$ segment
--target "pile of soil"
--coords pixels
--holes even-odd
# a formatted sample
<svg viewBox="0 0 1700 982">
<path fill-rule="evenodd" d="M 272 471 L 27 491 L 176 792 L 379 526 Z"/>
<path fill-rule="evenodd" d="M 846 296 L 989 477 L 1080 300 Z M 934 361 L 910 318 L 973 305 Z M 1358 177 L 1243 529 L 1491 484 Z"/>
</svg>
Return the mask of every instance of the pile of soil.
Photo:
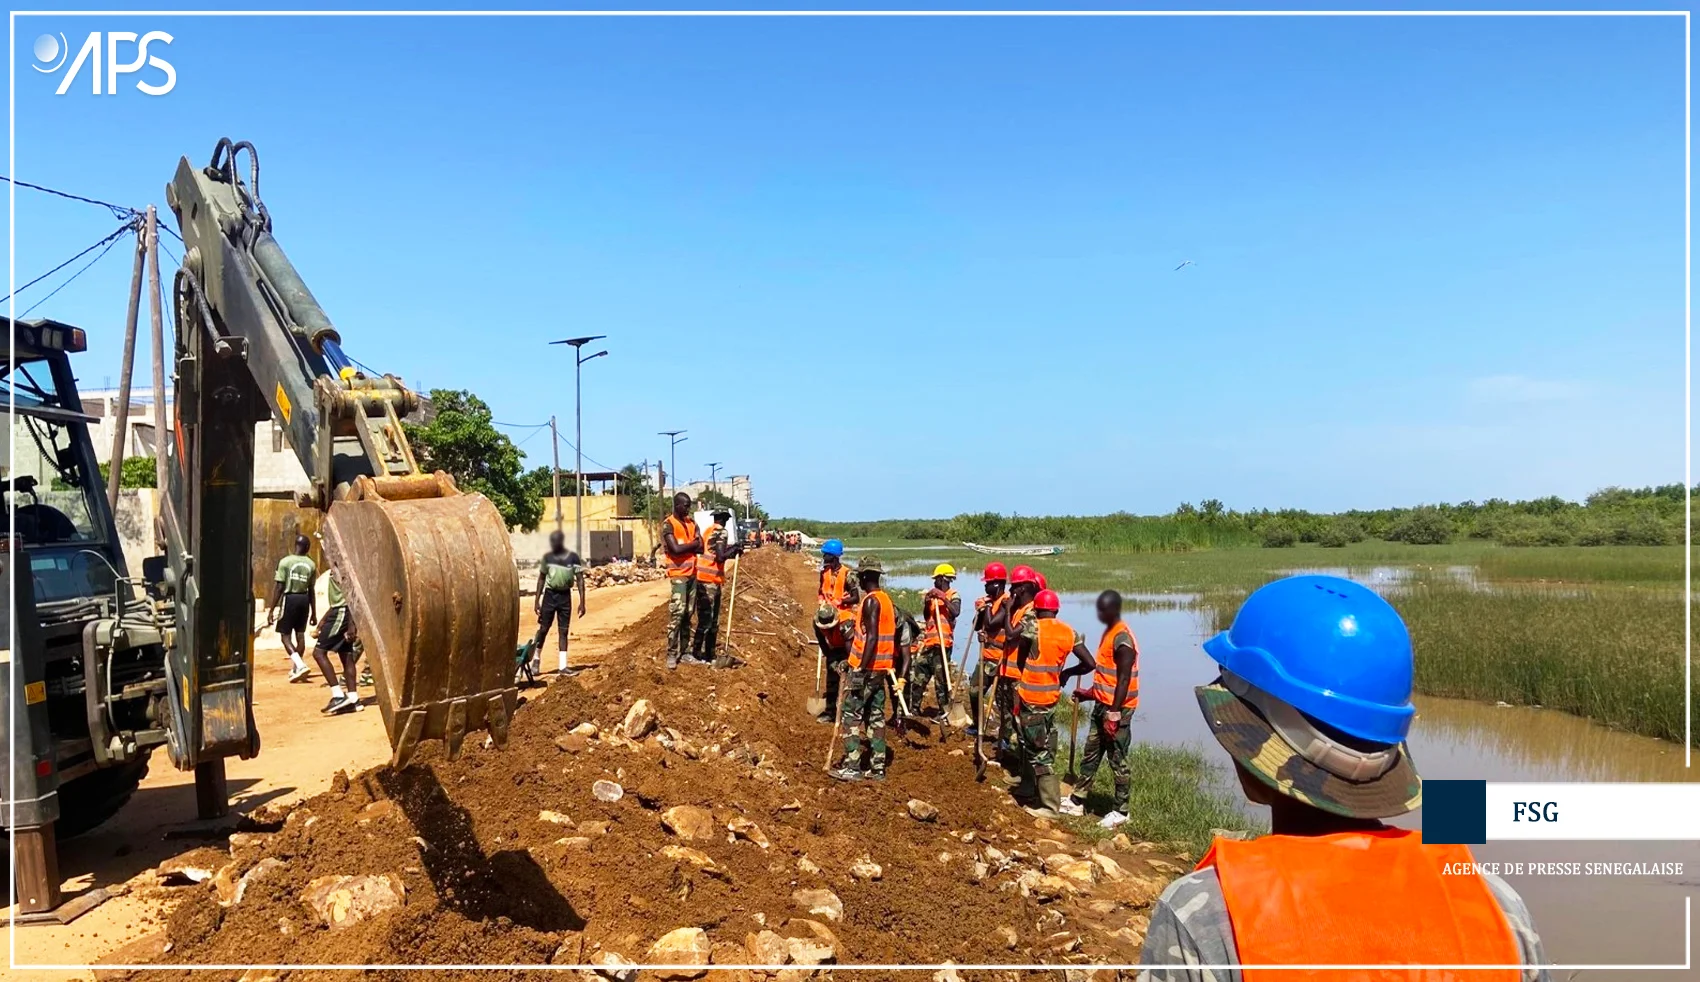
<svg viewBox="0 0 1700 982">
<path fill-rule="evenodd" d="M 763 549 L 743 559 L 732 639 L 741 664 L 733 670 L 663 666 L 666 609 L 655 610 L 601 663 L 531 693 L 516 715 L 505 751 L 473 744 L 452 762 L 433 744 L 402 772 L 381 767 L 335 782 L 331 791 L 290 808 L 249 817 L 250 832 L 233 837 L 227 864 L 212 881 L 188 888 L 169 920 L 163 961 L 183 963 L 583 964 L 613 953 L 641 964 L 658 938 L 678 928 L 704 928 L 716 964 L 751 964 L 746 941 L 765 928 L 785 938 L 818 934 L 806 919 L 830 931 L 838 964 L 1128 963 L 1137 959 L 1149 903 L 1180 867 L 1156 849 L 1124 839 L 1094 847 L 1014 807 L 996 780 L 974 782 L 970 739 L 943 740 L 937 725 L 919 746 L 896 739 L 887 781 L 843 785 L 824 774 L 831 732 L 803 709 L 815 681 L 816 653 L 803 636 L 814 606 L 815 577 L 797 555 Z M 328 876 L 398 877 L 406 901 L 367 919 L 332 929 L 302 899 L 310 884 Z M 689 842 L 664 826 L 662 815 L 676 806 L 699 806 L 713 816 L 713 835 Z M 843 902 L 841 921 L 800 908 L 795 891 L 829 889 Z M 621 733 L 640 700 L 658 720 L 635 741 Z M 1080 859 L 1097 867 L 1061 889 L 1051 872 Z M 238 902 L 229 903 L 232 883 L 264 862 Z M 596 781 L 620 785 L 618 801 L 593 795 Z M 877 880 L 850 873 L 864 859 L 881 867 Z M 916 818 L 910 799 L 932 806 L 937 816 Z M 734 970 L 709 972 L 711 981 L 749 975 Z M 793 968 L 786 977 L 805 977 L 817 970 Z M 156 970 L 143 978 L 184 977 Z"/>
</svg>

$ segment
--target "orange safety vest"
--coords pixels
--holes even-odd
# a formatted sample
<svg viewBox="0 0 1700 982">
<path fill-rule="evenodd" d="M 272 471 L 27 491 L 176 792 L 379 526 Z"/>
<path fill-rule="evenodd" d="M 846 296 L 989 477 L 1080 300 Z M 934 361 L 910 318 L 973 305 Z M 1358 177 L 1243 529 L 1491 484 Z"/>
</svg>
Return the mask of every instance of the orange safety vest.
<svg viewBox="0 0 1700 982">
<path fill-rule="evenodd" d="M 1017 631 L 1022 621 L 1032 609 L 1031 602 L 1012 611 L 1008 620 L 1008 630 L 1004 637 L 1003 655 L 1000 672 L 1002 678 L 1018 680 L 1023 676 L 1018 664 Z"/>
<path fill-rule="evenodd" d="M 992 667 L 993 672 L 1001 675 L 1004 654 L 1005 634 L 988 630 L 982 640 L 982 660 Z M 1008 599 L 1007 592 L 989 603 L 986 608 L 986 623 L 990 623 Z"/>
<path fill-rule="evenodd" d="M 874 590 L 866 595 L 879 601 L 878 636 L 875 640 L 871 669 L 876 672 L 884 672 L 893 668 L 896 645 L 896 607 L 887 593 L 882 590 Z M 855 617 L 854 632 L 849 659 L 850 668 L 861 671 L 868 644 L 863 617 L 859 614 Z"/>
<path fill-rule="evenodd" d="M 718 585 L 724 583 L 724 575 L 723 565 L 718 562 L 710 542 L 713 533 L 724 528 L 718 525 L 711 525 L 703 534 L 704 552 L 697 557 L 695 569 L 697 579 L 699 583 Z"/>
<path fill-rule="evenodd" d="M 1137 640 L 1125 622 L 1119 622 L 1104 633 L 1096 652 L 1096 666 L 1093 678 L 1092 696 L 1099 702 L 1113 708 L 1117 677 L 1115 655 L 1116 641 L 1124 632 L 1134 648 L 1134 661 L 1122 709 L 1133 710 L 1138 706 L 1138 681 L 1139 677 Z"/>
<path fill-rule="evenodd" d="M 1270 835 L 1249 841 L 1216 839 L 1197 867 L 1216 867 L 1241 965 L 1329 964 L 1334 965 L 1518 965 L 1522 960 L 1509 923 L 1483 878 L 1472 874 L 1446 875 L 1447 864 L 1473 862 L 1469 849 L 1461 845 L 1425 845 L 1417 831 L 1390 829 L 1310 837 Z M 1246 982 L 1293 982 L 1297 980 L 1408 980 L 1411 970 L 1241 970 Z M 1517 982 L 1519 970 L 1467 971 L 1470 980 Z"/>
<path fill-rule="evenodd" d="M 1038 619 L 1038 639 L 1019 674 L 1019 692 L 1021 703 L 1025 706 L 1047 708 L 1056 704 L 1060 695 L 1060 674 L 1075 643 L 1075 630 L 1057 617 Z"/>
<path fill-rule="evenodd" d="M 663 554 L 666 566 L 666 577 L 670 579 L 682 579 L 691 577 L 696 573 L 697 555 L 672 556 L 663 546 Z M 700 536 L 697 526 L 693 519 L 687 518 L 682 521 L 673 515 L 667 515 L 667 522 L 676 544 L 684 548 L 699 540 Z"/>
<path fill-rule="evenodd" d="M 952 651 L 954 645 L 954 622 L 950 614 L 949 602 L 960 599 L 955 589 L 946 589 L 946 601 L 928 600 L 924 605 L 923 647 L 937 647 L 946 652 Z M 939 633 L 941 626 L 943 631 L 943 640 L 941 644 Z"/>
<path fill-rule="evenodd" d="M 848 593 L 848 583 L 849 569 L 841 564 L 835 569 L 823 566 L 820 575 L 818 598 L 821 602 L 834 606 L 841 606 Z"/>
</svg>

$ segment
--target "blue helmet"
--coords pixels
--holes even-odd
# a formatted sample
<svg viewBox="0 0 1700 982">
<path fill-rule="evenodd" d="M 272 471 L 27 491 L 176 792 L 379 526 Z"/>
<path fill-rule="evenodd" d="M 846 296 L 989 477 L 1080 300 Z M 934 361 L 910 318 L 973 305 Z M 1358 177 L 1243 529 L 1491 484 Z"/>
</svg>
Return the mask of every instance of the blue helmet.
<svg viewBox="0 0 1700 982">
<path fill-rule="evenodd" d="M 821 547 L 821 551 L 823 555 L 839 557 L 843 555 L 844 549 L 843 543 L 839 540 L 835 538 L 826 540 Z"/>
<path fill-rule="evenodd" d="M 1319 575 L 1299 575 L 1274 581 L 1253 592 L 1240 608 L 1230 629 L 1206 641 L 1202 647 L 1221 667 L 1257 689 L 1348 735 L 1381 744 L 1397 744 L 1405 741 L 1412 720 L 1413 654 L 1409 632 L 1396 610 L 1377 593 L 1348 579 Z"/>
</svg>

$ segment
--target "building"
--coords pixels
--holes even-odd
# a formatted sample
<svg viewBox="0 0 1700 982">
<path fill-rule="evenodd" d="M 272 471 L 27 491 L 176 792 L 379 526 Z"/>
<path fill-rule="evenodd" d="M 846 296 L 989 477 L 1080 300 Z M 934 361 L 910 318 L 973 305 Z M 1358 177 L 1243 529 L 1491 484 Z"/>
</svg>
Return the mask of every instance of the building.
<svg viewBox="0 0 1700 982">
<path fill-rule="evenodd" d="M 705 491 L 713 489 L 730 498 L 739 508 L 748 508 L 753 500 L 749 475 L 731 475 L 714 482 L 704 480 L 690 482 L 678 486 L 675 490 L 683 491 L 696 498 Z"/>
<path fill-rule="evenodd" d="M 270 419 L 255 425 L 255 496 L 285 498 L 310 490 L 310 483 L 295 454 L 286 441 L 285 429 Z M 110 463 L 119 406 L 119 389 L 80 391 L 84 412 L 99 419 L 89 429 L 97 460 L 101 464 Z M 131 389 L 124 454 L 128 457 L 154 457 L 155 451 L 153 394 L 151 387 Z M 173 407 L 168 393 L 165 411 L 168 422 L 173 418 Z"/>
</svg>

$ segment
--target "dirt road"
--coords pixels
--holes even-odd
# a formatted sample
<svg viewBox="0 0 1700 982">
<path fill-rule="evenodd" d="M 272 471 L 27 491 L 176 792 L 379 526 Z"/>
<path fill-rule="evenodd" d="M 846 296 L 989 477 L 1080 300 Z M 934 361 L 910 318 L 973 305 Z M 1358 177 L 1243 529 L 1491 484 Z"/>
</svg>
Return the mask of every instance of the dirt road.
<svg viewBox="0 0 1700 982">
<path fill-rule="evenodd" d="M 256 644 L 255 717 L 263 741 L 261 756 L 249 761 L 232 759 L 227 769 L 234 813 L 245 816 L 266 805 L 285 806 L 327 791 L 337 772 L 357 773 L 385 763 L 391 757 L 389 744 L 377 709 L 335 718 L 319 715 L 328 693 L 316 671 L 310 683 L 287 684 L 288 662 L 275 632 L 263 631 Z M 115 818 L 86 835 L 61 843 L 61 868 L 65 897 L 100 887 L 118 888 L 167 861 L 211 844 L 223 846 L 233 821 L 204 830 L 191 821 L 195 816 L 192 774 L 175 770 L 162 752 L 152 758 L 150 769 L 135 797 Z M 16 957 L 18 964 L 88 964 L 120 945 L 160 928 L 158 903 L 136 892 L 109 901 L 68 926 L 33 926 L 18 931 Z M 666 602 L 666 583 L 650 582 L 605 587 L 589 592 L 586 617 L 573 620 L 572 668 L 603 663 L 622 632 Z M 87 973 L 39 972 L 20 974 L 29 979 L 88 977 Z M 521 631 L 535 631 L 529 598 L 522 598 Z M 544 668 L 555 666 L 555 638 L 551 635 Z"/>
<path fill-rule="evenodd" d="M 731 637 L 741 664 L 732 670 L 662 666 L 666 616 L 656 587 L 647 615 L 574 654 L 587 668 L 532 695 L 516 715 L 506 751 L 470 746 L 452 762 L 433 745 L 401 773 L 382 767 L 332 777 L 327 790 L 288 808 L 268 802 L 241 833 L 186 857 L 219 874 L 197 885 L 139 887 L 122 933 L 84 939 L 82 951 L 144 935 L 106 961 L 270 965 L 558 965 L 690 962 L 704 967 L 673 977 L 748 982 L 750 970 L 707 966 L 771 965 L 788 979 L 810 978 L 837 964 L 1127 963 L 1138 957 L 1148 905 L 1179 866 L 1156 849 L 1124 838 L 1096 847 L 1018 809 L 995 782 L 975 783 L 966 738 L 944 741 L 937 730 L 897 744 L 885 783 L 842 784 L 823 774 L 831 732 L 803 711 L 814 682 L 815 652 L 800 636 L 812 613 L 816 578 L 800 556 L 767 549 L 745 558 Z M 136 982 L 188 979 L 182 971 L 137 972 Z M 277 974 L 289 982 L 330 974 L 290 968 Z M 431 975 L 480 979 L 489 975 L 452 969 Z M 375 974 L 400 980 L 413 974 L 388 968 Z"/>
</svg>

